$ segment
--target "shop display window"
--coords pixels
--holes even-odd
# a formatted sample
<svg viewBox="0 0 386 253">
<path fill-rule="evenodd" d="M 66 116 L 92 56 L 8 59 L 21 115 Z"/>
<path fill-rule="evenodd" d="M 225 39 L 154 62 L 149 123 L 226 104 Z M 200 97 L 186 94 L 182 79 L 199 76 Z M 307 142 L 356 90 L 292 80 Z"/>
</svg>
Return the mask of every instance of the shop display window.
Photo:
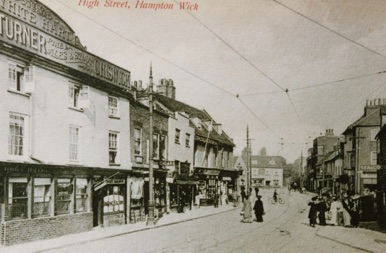
<svg viewBox="0 0 386 253">
<path fill-rule="evenodd" d="M 70 212 L 72 195 L 73 193 L 73 186 L 72 181 L 71 179 L 63 178 L 59 178 L 57 181 L 57 185 L 55 203 L 55 214 L 69 214 Z"/>
<path fill-rule="evenodd" d="M 33 216 L 45 216 L 50 214 L 51 189 L 51 179 L 49 178 L 35 178 L 34 181 L 34 189 L 33 196 L 34 194 L 33 203 Z"/>
<path fill-rule="evenodd" d="M 8 204 L 9 218 L 13 219 L 16 218 L 26 218 L 27 216 L 28 204 L 28 199 L 27 190 L 28 182 L 27 178 L 10 178 L 9 180 L 8 191 Z"/>
<path fill-rule="evenodd" d="M 124 203 L 123 188 L 122 186 L 108 185 L 106 191 L 107 189 L 107 194 L 108 195 L 103 198 L 103 211 L 106 215 L 106 213 L 120 212 L 124 212 Z"/>
<path fill-rule="evenodd" d="M 87 211 L 88 199 L 87 189 L 88 185 L 88 181 L 87 179 L 79 178 L 77 179 L 76 180 L 76 199 L 75 208 L 76 212 L 83 212 Z"/>
</svg>

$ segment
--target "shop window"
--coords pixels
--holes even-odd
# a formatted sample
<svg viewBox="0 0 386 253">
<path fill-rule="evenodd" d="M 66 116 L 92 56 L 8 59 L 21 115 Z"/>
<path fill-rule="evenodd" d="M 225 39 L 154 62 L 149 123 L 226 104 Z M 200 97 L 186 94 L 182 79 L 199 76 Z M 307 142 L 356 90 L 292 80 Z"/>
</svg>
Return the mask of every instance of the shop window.
<svg viewBox="0 0 386 253">
<path fill-rule="evenodd" d="M 87 189 L 88 189 L 88 179 L 78 178 L 76 180 L 76 196 L 75 211 L 78 212 L 83 212 L 87 211 L 88 199 Z"/>
<path fill-rule="evenodd" d="M 107 194 L 108 195 L 103 198 L 103 211 L 106 215 L 106 213 L 119 212 L 123 212 L 124 210 L 124 201 L 123 190 L 121 186 L 116 186 L 110 185 L 105 187 L 107 187 Z"/>
<path fill-rule="evenodd" d="M 119 117 L 119 112 L 118 101 L 119 101 L 117 97 L 109 96 L 108 99 L 108 104 L 109 116 L 112 117 Z"/>
<path fill-rule="evenodd" d="M 24 155 L 25 137 L 25 116 L 18 114 L 14 113 L 10 113 L 9 126 L 8 150 L 9 155 L 22 156 Z"/>
<path fill-rule="evenodd" d="M 45 216 L 50 214 L 50 210 L 51 190 L 51 179 L 49 178 L 35 178 L 34 181 L 34 187 L 33 212 L 33 216 Z"/>
<path fill-rule="evenodd" d="M 56 193 L 55 202 L 55 214 L 69 214 L 71 209 L 71 205 L 72 201 L 71 202 L 73 191 L 73 187 L 72 180 L 68 178 L 58 178 L 57 181 Z"/>
<path fill-rule="evenodd" d="M 175 129 L 175 142 L 176 144 L 180 144 L 180 132 L 182 132 L 178 129 Z"/>
<path fill-rule="evenodd" d="M 80 127 L 78 126 L 70 125 L 69 130 L 69 157 L 70 161 L 79 161 L 79 137 Z"/>
<path fill-rule="evenodd" d="M 26 218 L 27 216 L 28 204 L 28 197 L 27 192 L 28 182 L 27 178 L 10 178 L 9 180 L 8 191 L 8 202 L 9 218 L 13 219 L 18 218 Z"/>
<path fill-rule="evenodd" d="M 118 164 L 118 133 L 114 132 L 110 132 L 109 135 L 109 163 L 112 164 Z"/>
</svg>

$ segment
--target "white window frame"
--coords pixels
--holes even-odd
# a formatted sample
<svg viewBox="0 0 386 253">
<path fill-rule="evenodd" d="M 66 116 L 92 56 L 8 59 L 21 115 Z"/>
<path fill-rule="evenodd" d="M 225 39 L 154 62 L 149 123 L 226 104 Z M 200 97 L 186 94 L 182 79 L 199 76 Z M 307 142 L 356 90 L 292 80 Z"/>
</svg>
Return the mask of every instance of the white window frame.
<svg viewBox="0 0 386 253">
<path fill-rule="evenodd" d="M 71 125 L 69 127 L 69 158 L 70 162 L 79 162 L 80 154 L 80 136 L 81 126 Z M 74 131 L 75 129 L 75 133 Z"/>
<path fill-rule="evenodd" d="M 8 136 L 8 155 L 9 155 L 14 158 L 19 158 L 26 157 L 27 153 L 28 141 L 28 116 L 26 115 L 21 114 L 12 112 L 10 112 L 9 117 L 9 122 L 8 127 L 9 125 Z M 19 133 L 11 133 L 11 126 L 21 128 L 21 132 L 19 128 Z M 18 122 L 17 121 L 16 123 L 17 119 L 13 119 L 10 117 L 16 117 L 22 119 L 22 123 Z M 17 151 L 14 149 L 18 147 L 15 146 L 18 146 L 20 150 Z M 16 128 L 12 130 L 16 131 Z"/>
<path fill-rule="evenodd" d="M 117 97 L 112 96 L 108 96 L 108 113 L 109 117 L 119 118 L 119 98 Z"/>
<path fill-rule="evenodd" d="M 114 165 L 119 164 L 119 132 L 111 131 L 109 131 L 108 139 L 109 145 L 108 143 L 109 153 L 109 163 L 110 165 Z M 114 153 L 115 153 L 114 160 L 111 159 L 111 154 Z M 115 135 L 115 139 L 114 137 Z"/>
<path fill-rule="evenodd" d="M 13 62 L 9 62 L 8 65 L 8 84 L 9 90 L 15 91 L 18 92 L 24 92 L 25 78 L 26 72 L 27 74 L 27 69 L 26 67 L 19 64 L 17 64 Z"/>
<path fill-rule="evenodd" d="M 69 102 L 69 107 L 71 108 L 80 109 L 80 103 L 79 105 L 80 100 L 80 96 L 82 87 L 80 84 L 70 83 L 69 86 L 68 96 Z"/>
<path fill-rule="evenodd" d="M 142 128 L 138 127 L 134 127 L 134 155 L 142 156 Z M 139 147 L 138 148 L 140 150 L 137 150 L 137 149 L 137 142 Z M 139 136 L 136 136 L 136 132 L 137 132 Z"/>
</svg>

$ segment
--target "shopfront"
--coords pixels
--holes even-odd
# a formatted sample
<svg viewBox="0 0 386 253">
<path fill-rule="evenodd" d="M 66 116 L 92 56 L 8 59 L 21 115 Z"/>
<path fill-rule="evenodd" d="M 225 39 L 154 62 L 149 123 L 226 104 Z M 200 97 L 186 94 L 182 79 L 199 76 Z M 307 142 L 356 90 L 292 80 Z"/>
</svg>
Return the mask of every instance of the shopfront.
<svg viewBox="0 0 386 253">
<path fill-rule="evenodd" d="M 213 205 L 215 197 L 219 194 L 219 178 L 220 170 L 215 169 L 197 168 L 196 167 L 195 174 L 198 180 L 198 194 L 200 197 L 200 205 Z"/>
<path fill-rule="evenodd" d="M 57 166 L 37 164 L 27 164 L 0 162 L 0 197 L 2 229 L 1 244 L 8 245 L 56 237 L 68 234 L 88 231 L 92 229 L 93 223 L 92 200 L 92 187 L 93 179 L 91 169 L 83 168 L 73 168 L 65 166 Z"/>
</svg>

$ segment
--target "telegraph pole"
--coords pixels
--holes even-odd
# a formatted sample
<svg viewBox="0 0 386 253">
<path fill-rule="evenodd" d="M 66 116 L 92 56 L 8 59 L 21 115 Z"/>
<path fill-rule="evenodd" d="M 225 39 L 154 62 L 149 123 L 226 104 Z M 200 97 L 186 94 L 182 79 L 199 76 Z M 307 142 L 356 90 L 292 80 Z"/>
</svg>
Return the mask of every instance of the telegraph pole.
<svg viewBox="0 0 386 253">
<path fill-rule="evenodd" d="M 153 188 L 154 184 L 153 167 L 154 160 L 153 162 L 153 83 L 152 70 L 152 66 L 150 65 L 149 87 L 149 197 L 148 208 L 149 212 L 148 215 L 147 225 L 155 225 L 154 216 L 154 211 L 155 207 L 154 196 Z"/>
<path fill-rule="evenodd" d="M 247 181 L 246 183 L 247 189 L 248 192 L 250 187 L 251 189 L 252 183 L 251 166 L 252 156 L 251 143 L 251 139 L 249 137 L 249 126 L 247 126 L 247 162 L 246 160 L 247 166 Z"/>
</svg>

